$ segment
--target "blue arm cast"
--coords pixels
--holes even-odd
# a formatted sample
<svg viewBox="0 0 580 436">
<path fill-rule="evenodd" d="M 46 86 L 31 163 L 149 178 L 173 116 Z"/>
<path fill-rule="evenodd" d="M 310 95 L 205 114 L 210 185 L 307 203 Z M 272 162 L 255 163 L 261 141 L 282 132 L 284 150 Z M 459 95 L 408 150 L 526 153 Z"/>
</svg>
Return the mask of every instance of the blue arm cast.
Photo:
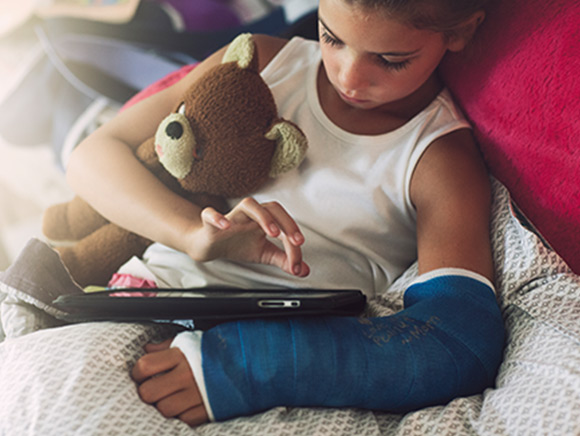
<svg viewBox="0 0 580 436">
<path fill-rule="evenodd" d="M 277 406 L 300 406 L 353 407 L 401 413 L 431 405 L 443 404 L 457 397 L 479 393 L 493 384 L 503 353 L 504 330 L 502 317 L 492 288 L 480 280 L 460 275 L 444 275 L 410 286 L 404 295 L 405 309 L 393 316 L 374 318 L 331 317 L 275 320 L 255 320 L 223 324 L 203 333 L 201 346 L 203 371 L 209 402 L 216 420 L 251 414 Z"/>
</svg>

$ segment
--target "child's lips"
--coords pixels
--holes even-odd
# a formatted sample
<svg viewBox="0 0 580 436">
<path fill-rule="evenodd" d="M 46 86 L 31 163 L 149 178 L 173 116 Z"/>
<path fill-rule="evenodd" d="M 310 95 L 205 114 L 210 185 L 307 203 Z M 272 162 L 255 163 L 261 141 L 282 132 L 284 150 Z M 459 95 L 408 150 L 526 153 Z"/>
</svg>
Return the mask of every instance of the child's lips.
<svg viewBox="0 0 580 436">
<path fill-rule="evenodd" d="M 348 102 L 353 103 L 359 104 L 368 102 L 368 100 L 354 98 L 347 95 L 340 91 L 338 91 L 339 94 L 342 99 Z"/>
</svg>

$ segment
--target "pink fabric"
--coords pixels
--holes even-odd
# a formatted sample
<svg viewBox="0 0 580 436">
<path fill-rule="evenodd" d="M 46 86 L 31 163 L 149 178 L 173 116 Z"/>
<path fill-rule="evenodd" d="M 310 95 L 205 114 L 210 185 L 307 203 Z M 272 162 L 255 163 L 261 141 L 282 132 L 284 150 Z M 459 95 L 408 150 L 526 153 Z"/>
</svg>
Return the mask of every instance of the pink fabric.
<svg viewBox="0 0 580 436">
<path fill-rule="evenodd" d="M 128 274 L 115 273 L 109 282 L 107 287 L 112 289 L 123 288 L 130 288 L 149 289 L 158 288 L 155 282 L 151 280 L 145 279 Z"/>
<path fill-rule="evenodd" d="M 144 89 L 135 95 L 122 106 L 121 111 L 154 94 L 174 84 L 187 75 L 196 65 L 186 65 L 155 82 Z"/>
<path fill-rule="evenodd" d="M 468 54 L 447 56 L 442 67 L 443 78 L 475 126 L 475 134 L 492 173 L 508 187 L 518 205 L 548 241 L 576 272 L 580 273 L 580 123 L 580 3 L 576 0 L 504 0 L 493 2 L 481 30 Z"/>
<path fill-rule="evenodd" d="M 109 294 L 109 296 L 118 297 L 146 297 L 150 298 L 155 297 L 157 296 L 157 292 L 146 292 L 148 291 L 140 292 L 136 292 L 121 291 L 117 292 L 113 292 Z"/>
</svg>

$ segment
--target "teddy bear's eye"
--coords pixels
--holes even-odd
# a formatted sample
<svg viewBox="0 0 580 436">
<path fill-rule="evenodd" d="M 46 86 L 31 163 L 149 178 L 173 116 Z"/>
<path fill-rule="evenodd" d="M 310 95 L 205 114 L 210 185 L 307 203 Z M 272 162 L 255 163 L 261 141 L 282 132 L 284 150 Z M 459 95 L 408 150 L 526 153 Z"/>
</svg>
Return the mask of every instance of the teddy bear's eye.
<svg viewBox="0 0 580 436">
<path fill-rule="evenodd" d="M 185 109 L 186 111 L 185 103 L 181 103 L 181 104 L 178 109 L 177 113 L 182 114 L 180 115 L 185 115 Z"/>
</svg>

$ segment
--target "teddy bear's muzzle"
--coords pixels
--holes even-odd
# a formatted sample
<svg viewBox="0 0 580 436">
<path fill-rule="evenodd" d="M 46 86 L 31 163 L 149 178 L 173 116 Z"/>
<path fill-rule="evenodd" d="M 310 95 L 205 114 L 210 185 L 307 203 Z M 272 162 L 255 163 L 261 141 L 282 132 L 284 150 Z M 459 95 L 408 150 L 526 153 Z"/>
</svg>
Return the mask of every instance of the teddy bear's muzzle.
<svg viewBox="0 0 580 436">
<path fill-rule="evenodd" d="M 195 137 L 193 133 L 187 117 L 180 113 L 172 113 L 161 122 L 155 136 L 155 149 L 161 163 L 169 173 L 178 179 L 184 178 L 191 170 L 194 160 L 200 160 Z"/>
</svg>

